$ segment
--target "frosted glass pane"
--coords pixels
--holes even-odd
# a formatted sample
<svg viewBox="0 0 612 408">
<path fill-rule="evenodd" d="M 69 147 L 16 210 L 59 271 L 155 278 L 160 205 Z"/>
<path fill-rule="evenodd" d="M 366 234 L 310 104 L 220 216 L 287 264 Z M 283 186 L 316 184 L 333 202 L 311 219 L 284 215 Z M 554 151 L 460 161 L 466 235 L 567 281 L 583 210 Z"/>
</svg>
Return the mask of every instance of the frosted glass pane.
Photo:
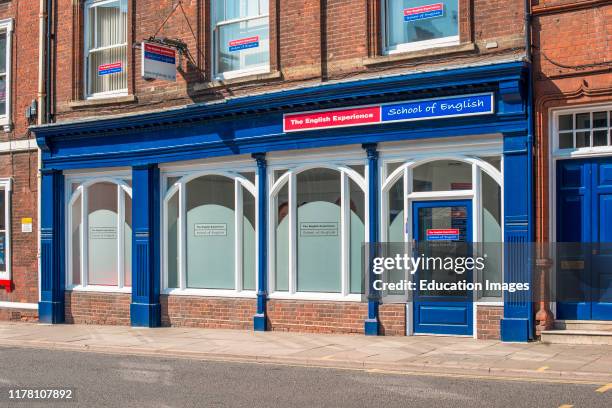
<svg viewBox="0 0 612 408">
<path fill-rule="evenodd" d="M 169 288 L 179 288 L 178 263 L 178 237 L 179 193 L 177 192 L 168 200 L 167 221 L 167 263 L 168 279 L 167 283 Z"/>
<path fill-rule="evenodd" d="M 326 169 L 312 169 L 299 174 L 297 180 L 297 290 L 301 292 L 341 292 L 341 240 L 340 219 L 341 213 L 340 202 L 340 172 Z"/>
<path fill-rule="evenodd" d="M 437 0 L 433 2 L 430 0 L 387 0 L 387 6 L 385 11 L 387 43 L 391 50 L 400 44 L 439 39 L 458 35 L 459 31 L 459 26 L 458 19 L 459 15 L 458 8 L 458 0 Z M 425 18 L 415 18 L 410 21 L 406 21 L 405 16 L 405 10 L 410 9 L 414 12 L 413 17 L 426 16 L 413 8 L 429 5 L 443 3 L 443 10 L 439 14 L 431 13 Z"/>
<path fill-rule="evenodd" d="M 217 57 L 218 65 L 217 69 L 219 73 L 267 66 L 269 63 L 269 28 L 268 17 L 258 19 L 245 21 L 224 25 L 218 28 L 218 42 L 217 47 L 218 53 Z M 246 39 L 250 39 L 244 45 L 240 46 L 235 45 L 242 42 Z"/>
<path fill-rule="evenodd" d="M 234 275 L 235 271 L 235 222 L 234 199 L 234 180 L 219 176 L 205 176 L 191 181 L 186 185 L 187 191 L 187 287 L 194 288 L 223 289 L 235 289 Z"/>
<path fill-rule="evenodd" d="M 256 259 L 255 245 L 256 241 L 255 230 L 256 221 L 255 216 L 255 197 L 243 187 L 242 189 L 243 201 L 243 289 L 248 290 L 255 290 L 256 288 L 255 280 L 256 274 Z"/>
<path fill-rule="evenodd" d="M 87 188 L 88 201 L 88 285 L 103 285 L 116 286 L 118 282 L 118 254 L 117 227 L 118 223 L 117 204 L 117 188 L 115 184 L 103 182 L 94 184 Z"/>
<path fill-rule="evenodd" d="M 363 265 L 363 244 L 365 240 L 365 205 L 364 192 L 357 185 L 354 181 L 350 180 L 350 264 L 350 293 L 363 293 L 364 284 Z"/>
<path fill-rule="evenodd" d="M 130 287 L 132 283 L 132 198 L 126 193 L 124 193 L 124 198 L 125 202 L 124 209 L 125 214 L 124 227 L 124 286 Z"/>
<path fill-rule="evenodd" d="M 468 190 L 472 188 L 472 169 L 471 165 L 463 162 L 446 160 L 440 160 L 426 163 L 417 167 L 413 171 L 413 189 L 415 192 L 438 191 L 463 190 Z"/>
<path fill-rule="evenodd" d="M 485 267 L 482 278 L 491 282 L 502 282 L 502 247 L 498 244 L 493 244 L 502 242 L 501 213 L 501 190 L 498 184 L 486 173 L 482 172 L 482 196 L 483 208 L 482 212 L 483 232 L 483 251 L 487 256 L 485 262 Z M 489 297 L 501 297 L 501 292 L 484 290 L 483 295 Z"/>
<path fill-rule="evenodd" d="M 80 240 L 82 228 L 81 222 L 82 204 L 81 196 L 79 196 L 72 205 L 71 214 L 72 214 L 71 221 L 71 245 L 72 257 L 71 261 L 72 277 L 72 283 L 76 285 L 81 284 L 81 251 Z"/>
<path fill-rule="evenodd" d="M 403 178 L 400 178 L 390 189 L 388 194 L 389 210 L 389 221 L 387 242 L 404 242 L 404 199 Z"/>
<path fill-rule="evenodd" d="M 277 221 L 275 241 L 276 245 L 275 252 L 275 291 L 288 291 L 289 259 L 289 219 L 288 186 L 286 183 L 280 190 L 276 198 L 277 217 Z"/>
</svg>

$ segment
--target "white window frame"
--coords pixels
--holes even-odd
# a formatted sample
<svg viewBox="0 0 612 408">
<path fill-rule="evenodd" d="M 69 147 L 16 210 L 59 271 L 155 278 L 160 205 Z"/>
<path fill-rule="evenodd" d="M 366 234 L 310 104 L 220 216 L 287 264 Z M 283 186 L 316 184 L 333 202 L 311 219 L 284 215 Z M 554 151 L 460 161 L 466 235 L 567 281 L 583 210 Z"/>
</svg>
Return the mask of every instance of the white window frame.
<svg viewBox="0 0 612 408">
<path fill-rule="evenodd" d="M 364 194 L 364 242 L 368 242 L 369 225 L 368 206 L 368 166 L 365 154 L 361 148 L 354 148 L 347 147 L 340 149 L 318 149 L 308 152 L 295 153 L 287 155 L 282 153 L 271 156 L 268 160 L 268 185 L 270 186 L 268 194 L 268 282 L 269 299 L 278 299 L 344 301 L 360 302 L 364 294 L 350 293 L 350 206 L 347 201 L 349 193 L 349 179 L 356 183 L 362 190 Z M 296 179 L 298 174 L 311 169 L 326 169 L 338 171 L 338 176 L 341 182 L 341 291 L 336 293 L 322 292 L 297 292 L 297 249 L 296 224 L 297 205 L 296 201 L 297 185 Z M 289 268 L 288 291 L 275 291 L 275 285 L 276 275 L 275 271 L 276 247 L 275 237 L 277 217 L 277 211 L 275 203 L 277 194 L 286 185 L 288 185 L 289 211 Z M 361 164 L 364 168 L 364 176 L 349 166 Z M 277 170 L 285 171 L 278 179 L 274 181 L 274 175 Z M 346 154 L 352 150 L 354 154 Z"/>
<path fill-rule="evenodd" d="M 379 146 L 380 156 L 380 167 L 379 172 L 381 180 L 379 235 L 382 243 L 387 241 L 389 220 L 388 201 L 388 192 L 398 180 L 402 179 L 404 184 L 404 213 L 408 222 L 412 225 L 412 202 L 426 200 L 472 199 L 472 218 L 473 242 L 479 242 L 482 238 L 482 218 L 481 197 L 482 193 L 481 172 L 486 172 L 501 188 L 501 236 L 504 241 L 504 212 L 503 143 L 501 135 L 485 135 L 476 137 L 458 137 L 451 140 L 424 140 L 384 143 Z M 425 192 L 412 192 L 412 169 L 419 165 L 440 160 L 462 161 L 472 166 L 472 190 L 460 190 Z M 485 305 L 496 306 L 503 305 L 503 298 L 479 297 L 479 293 L 473 291 L 474 306 L 472 320 L 476 322 L 477 305 Z M 413 302 L 408 302 L 406 308 L 406 335 L 413 336 Z M 493 155 L 501 158 L 499 170 L 481 158 Z M 404 229 L 404 242 L 412 242 L 412 228 Z M 402 164 L 387 175 L 387 166 L 393 163 Z M 477 329 L 475 325 L 473 337 L 477 338 Z M 504 262 L 502 257 L 502 280 Z M 479 277 L 473 276 L 474 282 Z"/>
<path fill-rule="evenodd" d="M 12 68 L 12 45 L 13 23 L 13 18 L 6 19 L 0 20 L 0 32 L 2 31 L 6 32 L 6 71 L 5 75 L 6 79 L 5 101 L 5 114 L 0 115 L 0 126 L 3 126 L 5 132 L 11 131 L 11 110 Z"/>
<path fill-rule="evenodd" d="M 257 269 L 258 261 L 257 234 L 259 221 L 257 215 L 258 200 L 257 191 L 258 178 L 255 164 L 252 159 L 239 159 L 235 160 L 213 159 L 201 164 L 175 164 L 162 167 L 162 173 L 160 179 L 162 195 L 161 228 L 162 255 L 161 264 L 161 270 L 162 294 L 173 295 L 255 298 L 258 288 Z M 190 288 L 186 286 L 187 281 L 186 236 L 186 186 L 188 182 L 197 178 L 210 175 L 227 177 L 234 180 L 235 186 L 234 194 L 235 214 L 235 289 L 220 289 Z M 255 290 L 244 290 L 243 285 L 243 243 L 242 239 L 243 213 L 242 186 L 253 195 L 255 202 L 255 225 Z M 179 288 L 168 288 L 168 227 L 167 223 L 168 215 L 168 202 L 175 194 L 179 194 L 178 239 Z M 240 173 L 254 173 L 256 183 L 252 182 Z M 178 177 L 177 181 L 172 185 L 168 185 L 169 178 Z"/>
<path fill-rule="evenodd" d="M 552 110 L 550 116 L 550 134 L 552 150 L 552 155 L 554 158 L 591 157 L 612 154 L 612 103 L 605 103 L 603 104 L 594 104 L 586 106 L 575 107 Z M 576 132 L 585 131 L 590 131 L 590 146 L 578 148 L 573 147 L 560 149 L 559 144 L 559 116 L 572 115 L 573 125 L 573 145 L 576 146 Z M 607 128 L 593 128 L 593 112 L 606 111 L 608 116 L 608 146 L 592 146 L 593 140 L 592 134 L 594 130 L 603 130 Z M 591 126 L 587 129 L 576 129 L 575 122 L 575 116 L 582 113 L 590 113 Z M 560 132 L 566 133 L 565 130 Z"/>
<path fill-rule="evenodd" d="M 218 28 L 225 25 L 266 18 L 268 19 L 268 38 L 270 29 L 269 10 L 265 10 L 265 14 L 260 14 L 256 16 L 252 16 L 216 22 L 214 21 L 215 11 L 215 2 L 212 2 L 210 7 L 211 19 L 211 31 L 212 45 L 211 60 L 214 80 L 225 80 L 237 78 L 245 76 L 269 73 L 270 71 L 270 62 L 268 59 L 268 64 L 256 67 L 224 72 L 219 72 L 218 64 L 219 62 L 218 53 L 220 50 L 221 45 L 219 42 Z M 260 0 L 250 0 L 259 2 L 259 8 L 261 4 Z M 268 40 L 268 51 L 270 47 Z M 264 10 L 260 10 L 262 13 Z"/>
<path fill-rule="evenodd" d="M 128 95 L 128 88 L 113 91 L 93 93 L 89 92 L 91 81 L 88 68 L 89 64 L 89 56 L 92 51 L 100 51 L 106 49 L 116 48 L 124 46 L 126 47 L 126 53 L 130 50 L 127 46 L 129 19 L 129 15 L 126 24 L 126 42 L 122 44 L 118 44 L 110 46 L 92 49 L 89 49 L 91 31 L 89 25 L 89 14 L 93 8 L 106 4 L 119 1 L 120 5 L 123 1 L 127 3 L 127 0 L 87 0 L 84 5 L 84 26 L 84 49 L 83 64 L 84 92 L 86 99 L 94 99 L 105 98 Z M 127 75 L 128 66 L 123 67 Z"/>
<path fill-rule="evenodd" d="M 387 0 L 383 0 L 381 7 L 381 30 L 383 49 L 383 55 L 390 55 L 411 52 L 435 48 L 451 46 L 460 44 L 460 24 L 459 24 L 461 15 L 460 4 L 461 0 L 456 0 L 458 3 L 458 34 L 454 36 L 450 36 L 436 39 L 413 42 L 399 44 L 392 49 L 389 48 L 387 37 L 387 24 L 388 2 Z"/>
<path fill-rule="evenodd" d="M 5 258 L 6 270 L 3 272 L 0 271 L 0 280 L 12 280 L 11 255 L 11 224 L 12 217 L 11 206 L 12 178 L 0 178 L 0 194 L 4 194 L 5 206 L 5 210 L 3 215 L 5 220 Z"/>
<path fill-rule="evenodd" d="M 125 197 L 126 193 L 132 199 L 132 188 L 126 183 L 132 180 L 129 172 L 119 173 L 92 172 L 87 174 L 79 175 L 67 175 L 65 181 L 66 213 L 65 222 L 65 232 L 66 274 L 65 278 L 66 290 L 94 292 L 109 292 L 132 293 L 132 286 L 124 286 L 125 279 L 124 262 L 124 247 Z M 117 260 L 118 286 L 94 285 L 88 285 L 88 238 L 86 234 L 88 230 L 87 191 L 89 186 L 101 182 L 105 182 L 117 185 L 118 202 L 117 231 L 117 249 L 118 253 Z M 72 228 L 72 208 L 74 203 L 80 196 L 81 198 L 80 275 L 81 284 L 72 284 L 72 238 L 71 234 Z M 71 187 L 75 184 L 79 185 L 73 192 Z"/>
</svg>

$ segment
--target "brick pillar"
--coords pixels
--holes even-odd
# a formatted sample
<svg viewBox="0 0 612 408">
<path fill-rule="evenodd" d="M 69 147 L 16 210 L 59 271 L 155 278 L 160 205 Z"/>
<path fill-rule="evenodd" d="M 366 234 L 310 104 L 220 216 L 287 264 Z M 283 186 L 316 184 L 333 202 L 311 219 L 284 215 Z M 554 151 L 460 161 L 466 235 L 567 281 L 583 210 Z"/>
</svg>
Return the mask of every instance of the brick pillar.
<svg viewBox="0 0 612 408">
<path fill-rule="evenodd" d="M 131 326 L 156 327 L 160 326 L 161 316 L 161 309 L 159 301 L 160 285 L 160 250 L 159 235 L 160 229 L 159 220 L 160 194 L 159 171 L 157 165 L 144 165 L 132 167 L 132 204 L 133 208 L 132 229 L 132 302 L 130 306 Z"/>
<path fill-rule="evenodd" d="M 40 235 L 41 245 L 41 299 L 39 303 L 39 321 L 45 323 L 63 323 L 65 318 L 64 303 L 65 279 L 64 266 L 65 262 L 64 249 L 64 177 L 61 171 L 50 169 L 41 169 L 41 231 Z"/>
<path fill-rule="evenodd" d="M 267 164 L 265 158 L 265 153 L 257 153 L 252 156 L 256 160 L 257 166 L 257 245 L 258 252 L 257 275 L 257 310 L 254 319 L 254 331 L 266 331 L 268 327 L 267 322 L 266 304 L 267 300 L 267 254 L 268 250 L 267 231 L 267 210 L 268 206 L 267 173 Z"/>
<path fill-rule="evenodd" d="M 378 217 L 379 216 L 378 205 L 379 201 L 378 158 L 377 144 L 364 144 L 363 147 L 366 150 L 368 162 L 368 210 L 369 224 L 368 249 L 368 275 L 366 280 L 368 283 L 368 314 L 364 328 L 366 335 L 380 335 L 379 309 L 380 299 L 380 293 L 373 289 L 373 283 L 377 278 L 373 271 L 373 261 L 377 254 L 378 236 L 378 230 L 379 226 Z"/>
</svg>

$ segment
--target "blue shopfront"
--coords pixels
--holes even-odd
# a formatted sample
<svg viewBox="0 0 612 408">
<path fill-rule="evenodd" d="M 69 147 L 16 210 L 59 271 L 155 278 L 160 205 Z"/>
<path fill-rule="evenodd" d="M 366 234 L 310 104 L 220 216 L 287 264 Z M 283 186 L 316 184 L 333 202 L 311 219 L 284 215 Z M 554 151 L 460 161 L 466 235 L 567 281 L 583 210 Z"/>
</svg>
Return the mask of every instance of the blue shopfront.
<svg viewBox="0 0 612 408">
<path fill-rule="evenodd" d="M 251 320 L 254 330 L 270 329 L 269 303 L 276 300 L 367 303 L 360 324 L 365 335 L 381 334 L 380 309 L 387 300 L 375 291 L 362 295 L 375 276 L 362 256 L 362 243 L 372 242 L 455 239 L 464 241 L 528 243 L 532 241 L 532 144 L 527 63 L 510 62 L 502 64 L 338 82 L 229 99 L 221 103 L 191 105 L 155 112 L 37 126 L 32 129 L 42 150 L 41 283 L 40 321 L 61 324 L 65 319 L 65 292 L 131 294 L 130 315 L 131 325 L 154 327 L 162 324 L 160 296 L 191 296 L 252 299 L 256 307 Z M 456 301 L 432 303 L 441 293 L 423 292 L 406 304 L 406 334 L 476 335 L 475 314 L 479 305 L 491 304 L 502 309 L 501 336 L 504 341 L 526 341 L 533 338 L 531 291 L 506 293 L 466 291 L 455 293 Z M 489 280 L 508 283 L 530 281 L 529 259 L 526 252 L 492 258 Z"/>
</svg>

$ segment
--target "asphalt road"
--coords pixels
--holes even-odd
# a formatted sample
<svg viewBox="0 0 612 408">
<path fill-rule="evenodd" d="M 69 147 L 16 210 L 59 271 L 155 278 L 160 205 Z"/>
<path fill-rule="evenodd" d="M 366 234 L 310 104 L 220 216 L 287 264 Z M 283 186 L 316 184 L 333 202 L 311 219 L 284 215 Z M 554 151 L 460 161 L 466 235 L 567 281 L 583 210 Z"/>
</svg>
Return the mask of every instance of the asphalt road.
<svg viewBox="0 0 612 408">
<path fill-rule="evenodd" d="M 612 390 L 602 393 L 594 391 L 599 387 L 594 384 L 574 384 L 485 379 L 470 379 L 448 376 L 401 375 L 388 373 L 247 363 L 208 362 L 174 358 L 125 356 L 84 352 L 76 352 L 0 347 L 0 407 L 16 407 L 20 408 L 44 406 L 71 407 L 246 407 L 352 407 L 386 408 L 397 407 L 471 407 L 559 407 L 565 404 L 581 407 L 612 407 Z M 70 388 L 74 390 L 72 401 L 54 403 L 29 400 L 8 400 L 9 389 L 29 389 Z"/>
</svg>

